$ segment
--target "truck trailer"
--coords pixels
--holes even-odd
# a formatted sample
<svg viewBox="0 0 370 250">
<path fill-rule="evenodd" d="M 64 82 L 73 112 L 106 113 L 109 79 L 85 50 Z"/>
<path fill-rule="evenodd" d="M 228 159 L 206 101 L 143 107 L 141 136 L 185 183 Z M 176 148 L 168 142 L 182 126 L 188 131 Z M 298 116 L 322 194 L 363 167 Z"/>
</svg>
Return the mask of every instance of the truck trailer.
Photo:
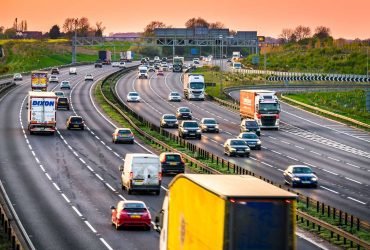
<svg viewBox="0 0 370 250">
<path fill-rule="evenodd" d="M 30 91 L 28 95 L 28 129 L 31 135 L 36 132 L 49 133 L 54 134 L 56 127 L 56 107 L 57 97 L 54 92 L 36 92 Z"/>
<path fill-rule="evenodd" d="M 200 74 L 185 73 L 182 78 L 183 84 L 183 92 L 186 99 L 191 100 L 204 100 L 205 98 L 205 85 L 204 76 Z"/>
<path fill-rule="evenodd" d="M 218 175 L 196 174 L 180 174 L 175 177 L 170 184 L 160 212 L 155 221 L 156 228 L 160 233 L 160 250 L 167 250 L 180 249 L 185 250 L 202 249 L 223 250 L 246 249 L 296 249 L 295 234 L 295 227 L 296 195 L 265 182 L 255 177 L 246 175 Z"/>
<path fill-rule="evenodd" d="M 98 52 L 99 60 L 105 65 L 110 65 L 111 63 L 111 51 L 105 50 L 101 51 Z"/>
<path fill-rule="evenodd" d="M 48 83 L 48 72 L 46 71 L 32 71 L 31 74 L 31 87 L 32 91 L 36 90 L 47 91 Z"/>
<path fill-rule="evenodd" d="M 240 90 L 240 116 L 242 120 L 247 118 L 256 120 L 261 128 L 268 128 L 279 129 L 279 125 L 280 117 L 279 119 L 280 109 L 280 104 L 275 91 L 263 90 Z"/>
<path fill-rule="evenodd" d="M 132 58 L 133 56 L 131 51 L 126 51 L 124 52 L 120 52 L 120 61 L 127 62 L 132 62 L 133 58 Z"/>
</svg>

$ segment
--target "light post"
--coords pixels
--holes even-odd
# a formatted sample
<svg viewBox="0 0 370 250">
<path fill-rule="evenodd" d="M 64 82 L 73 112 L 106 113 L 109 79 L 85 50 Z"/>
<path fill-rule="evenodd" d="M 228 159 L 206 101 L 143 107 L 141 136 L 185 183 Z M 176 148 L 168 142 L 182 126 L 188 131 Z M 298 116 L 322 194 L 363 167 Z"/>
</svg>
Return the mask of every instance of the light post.
<svg viewBox="0 0 370 250">
<path fill-rule="evenodd" d="M 369 58 L 368 51 L 369 47 L 367 45 L 367 75 L 366 73 L 367 77 L 367 81 L 369 81 Z"/>
<path fill-rule="evenodd" d="M 223 64 L 222 60 L 223 56 L 223 36 L 221 35 L 219 36 L 220 42 L 220 96 L 221 98 L 223 89 L 222 72 L 223 67 L 222 63 Z"/>
</svg>

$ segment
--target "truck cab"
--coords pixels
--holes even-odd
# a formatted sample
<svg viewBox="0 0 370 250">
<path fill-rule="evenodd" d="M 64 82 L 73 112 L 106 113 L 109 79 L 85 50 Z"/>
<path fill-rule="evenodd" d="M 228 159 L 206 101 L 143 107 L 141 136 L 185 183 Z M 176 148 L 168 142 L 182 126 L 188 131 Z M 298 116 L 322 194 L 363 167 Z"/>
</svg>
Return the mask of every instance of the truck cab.
<svg viewBox="0 0 370 250">
<path fill-rule="evenodd" d="M 183 89 L 185 98 L 191 100 L 204 100 L 205 98 L 205 87 L 204 76 L 200 74 L 193 74 L 186 73 L 183 77 L 183 85 L 184 83 Z"/>
<path fill-rule="evenodd" d="M 138 73 L 138 78 L 141 79 L 148 79 L 148 68 L 145 66 L 141 66 L 137 69 L 139 70 Z"/>
</svg>

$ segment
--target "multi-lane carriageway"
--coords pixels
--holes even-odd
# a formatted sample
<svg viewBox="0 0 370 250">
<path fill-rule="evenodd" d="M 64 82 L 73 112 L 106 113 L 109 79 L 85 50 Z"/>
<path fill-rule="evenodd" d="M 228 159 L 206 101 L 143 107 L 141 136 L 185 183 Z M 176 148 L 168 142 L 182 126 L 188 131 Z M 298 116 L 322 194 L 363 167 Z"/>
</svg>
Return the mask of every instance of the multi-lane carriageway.
<svg viewBox="0 0 370 250">
<path fill-rule="evenodd" d="M 131 152 L 151 152 L 152 150 L 139 141 L 133 145 L 116 145 L 111 143 L 111 135 L 116 124 L 104 116 L 93 97 L 92 83 L 84 83 L 83 76 L 87 73 L 94 73 L 95 81 L 117 70 L 110 67 L 95 70 L 92 65 L 79 67 L 77 76 L 68 76 L 68 70 L 61 70 L 60 80 L 71 80 L 73 90 L 67 91 L 73 106 L 72 111 L 58 111 L 57 116 L 58 132 L 53 136 L 30 136 L 26 129 L 27 119 L 25 105 L 26 96 L 30 88 L 30 80 L 27 76 L 18 86 L 0 100 L 0 139 L 0 178 L 29 236 L 37 249 L 157 249 L 159 236 L 155 231 L 127 230 L 116 232 L 110 223 L 110 206 L 116 204 L 119 199 L 136 199 L 145 201 L 150 208 L 153 217 L 161 208 L 164 192 L 159 197 L 154 195 L 128 195 L 120 189 L 119 173 L 118 168 L 125 154 Z M 234 160 L 257 173 L 263 174 L 277 182 L 282 181 L 281 170 L 294 161 L 287 156 L 305 161 L 317 166 L 322 185 L 316 190 L 299 190 L 316 199 L 327 201 L 358 216 L 369 217 L 366 176 L 368 178 L 368 158 L 357 156 L 343 150 L 327 150 L 332 148 L 286 131 L 265 131 L 262 137 L 265 148 L 259 152 L 253 152 L 250 159 L 235 158 Z M 200 143 L 195 141 L 214 153 L 223 154 L 221 145 L 226 138 L 235 136 L 238 131 L 238 115 L 209 102 L 197 102 L 167 103 L 166 98 L 170 91 L 175 89 L 181 92 L 180 74 L 166 73 L 164 77 L 150 76 L 150 80 L 137 80 L 134 73 L 129 73 L 120 80 L 116 89 L 124 102 L 127 91 L 135 90 L 139 91 L 144 102 L 128 104 L 154 123 L 158 123 L 161 113 L 174 112 L 176 106 L 187 105 L 192 109 L 195 117 L 199 118 L 207 116 L 219 119 L 222 132 L 218 134 L 206 134 Z M 71 131 L 65 129 L 65 119 L 74 113 L 84 117 L 87 126 L 85 131 Z M 365 152 L 368 144 L 362 144 L 354 138 L 343 144 L 340 136 L 328 135 L 323 131 L 317 135 Z M 311 131 L 310 123 L 287 117 L 282 118 L 291 126 Z M 318 247 L 298 237 L 298 249 L 317 248 Z M 353 170 L 338 167 L 342 161 L 356 166 Z M 163 192 L 165 190 L 172 177 L 163 177 Z M 326 189 L 336 190 L 332 186 L 341 185 L 336 194 Z M 319 158 L 311 155 L 310 150 L 322 154 Z M 49 90 L 58 89 L 57 84 L 51 84 Z M 328 156 L 337 159 L 331 165 Z M 346 197 L 353 198 L 366 204 L 361 204 Z M 346 182 L 346 177 L 358 181 Z M 292 108 L 291 112 L 302 112 Z M 338 174 L 333 176 L 326 170 Z M 337 168 L 336 173 L 330 168 Z M 364 196 L 357 197 L 358 193 Z"/>
</svg>

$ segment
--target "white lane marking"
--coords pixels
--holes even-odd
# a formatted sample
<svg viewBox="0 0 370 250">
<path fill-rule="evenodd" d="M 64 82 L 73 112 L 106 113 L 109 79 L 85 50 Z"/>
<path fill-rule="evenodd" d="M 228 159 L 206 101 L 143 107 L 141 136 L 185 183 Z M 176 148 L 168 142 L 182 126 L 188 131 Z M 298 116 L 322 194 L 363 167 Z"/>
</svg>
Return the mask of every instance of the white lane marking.
<svg viewBox="0 0 370 250">
<path fill-rule="evenodd" d="M 280 141 L 281 142 L 289 145 L 292 144 L 283 140 Z"/>
<path fill-rule="evenodd" d="M 338 176 L 338 174 L 328 170 L 324 169 L 321 169 L 324 171 L 328 173 L 332 174 L 336 176 Z"/>
<path fill-rule="evenodd" d="M 334 194 L 338 194 L 340 193 L 336 191 L 323 186 L 320 187 L 331 192 L 336 193 Z"/>
<path fill-rule="evenodd" d="M 116 192 L 116 191 L 111 185 L 106 182 L 105 185 L 114 192 Z"/>
<path fill-rule="evenodd" d="M 335 161 L 339 162 L 340 160 L 329 156 L 328 158 Z"/>
<path fill-rule="evenodd" d="M 36 156 L 35 159 L 38 164 L 40 164 L 40 162 L 38 158 Z"/>
<path fill-rule="evenodd" d="M 346 197 L 349 199 L 364 205 L 366 205 L 366 203 L 364 202 L 351 197 Z"/>
<path fill-rule="evenodd" d="M 83 163 L 86 164 L 86 162 L 81 158 L 78 159 Z"/>
<path fill-rule="evenodd" d="M 85 223 L 90 229 L 93 233 L 97 233 L 97 232 L 93 226 L 92 228 L 92 226 L 88 221 L 84 221 Z"/>
<path fill-rule="evenodd" d="M 346 179 L 353 182 L 360 184 L 363 184 L 361 182 L 347 177 L 344 178 Z"/>
<path fill-rule="evenodd" d="M 310 150 L 312 151 L 308 151 L 310 152 L 317 155 L 321 156 L 321 154 L 317 152 Z"/>
<path fill-rule="evenodd" d="M 43 165 L 39 165 L 39 166 L 43 172 L 46 172 L 45 167 L 44 169 Z"/>
<path fill-rule="evenodd" d="M 112 151 L 112 148 L 108 146 L 106 146 L 107 149 L 111 151 Z"/>
<path fill-rule="evenodd" d="M 70 201 L 64 193 L 61 194 L 64 199 L 65 199 L 67 203 L 70 203 Z"/>
<path fill-rule="evenodd" d="M 48 173 L 45 173 L 46 177 L 51 181 L 52 181 L 52 179 Z"/>
<path fill-rule="evenodd" d="M 312 164 L 305 162 L 303 162 L 304 164 L 315 168 L 319 168 L 318 167 Z"/>
<path fill-rule="evenodd" d="M 79 217 L 82 217 L 83 216 L 75 206 L 72 206 L 73 210 L 76 212 Z"/>
<path fill-rule="evenodd" d="M 120 194 L 119 196 L 122 200 L 126 200 L 127 199 Z"/>
<path fill-rule="evenodd" d="M 265 162 L 261 161 L 260 163 L 270 167 L 273 168 L 275 168 L 273 166 Z"/>
<path fill-rule="evenodd" d="M 168 191 L 168 189 L 163 186 L 160 187 L 166 191 Z"/>
<path fill-rule="evenodd" d="M 114 152 L 114 153 L 117 157 L 121 157 L 120 156 L 118 153 Z"/>
<path fill-rule="evenodd" d="M 106 246 L 108 250 L 113 250 L 113 249 L 103 238 L 99 238 L 102 243 Z"/>
<path fill-rule="evenodd" d="M 295 158 L 290 156 L 285 156 L 288 158 L 296 161 L 300 161 L 299 160 Z"/>
<path fill-rule="evenodd" d="M 105 180 L 98 174 L 94 174 L 102 181 Z"/>
<path fill-rule="evenodd" d="M 347 165 L 360 169 L 360 167 L 356 165 L 350 163 L 346 163 Z"/>
<path fill-rule="evenodd" d="M 58 185 L 54 182 L 51 184 L 53 184 L 55 188 L 59 191 L 61 191 L 61 190 Z"/>
<path fill-rule="evenodd" d="M 271 136 L 267 136 L 272 139 L 277 140 L 277 138 Z"/>
<path fill-rule="evenodd" d="M 273 152 L 277 154 L 281 155 L 281 153 L 277 151 L 274 150 L 270 150 Z"/>
<path fill-rule="evenodd" d="M 285 171 L 279 168 L 276 170 L 283 172 Z"/>
<path fill-rule="evenodd" d="M 305 148 L 295 145 L 295 147 L 300 149 L 304 149 Z"/>
<path fill-rule="evenodd" d="M 94 172 L 94 170 L 88 165 L 85 166 L 92 172 Z"/>
<path fill-rule="evenodd" d="M 73 153 L 77 158 L 78 156 L 78 155 L 74 150 Z"/>
</svg>

